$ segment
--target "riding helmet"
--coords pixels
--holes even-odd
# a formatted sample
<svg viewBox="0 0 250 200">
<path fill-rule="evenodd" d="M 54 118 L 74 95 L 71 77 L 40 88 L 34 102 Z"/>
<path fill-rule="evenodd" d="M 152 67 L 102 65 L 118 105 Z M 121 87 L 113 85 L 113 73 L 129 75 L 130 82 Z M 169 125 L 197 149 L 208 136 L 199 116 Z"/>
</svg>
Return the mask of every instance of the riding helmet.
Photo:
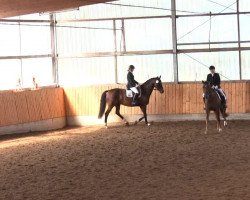
<svg viewBox="0 0 250 200">
<path fill-rule="evenodd" d="M 209 68 L 209 70 L 214 70 L 215 68 L 212 64 Z"/>
<path fill-rule="evenodd" d="M 134 65 L 130 65 L 128 70 L 132 70 L 135 69 Z"/>
</svg>

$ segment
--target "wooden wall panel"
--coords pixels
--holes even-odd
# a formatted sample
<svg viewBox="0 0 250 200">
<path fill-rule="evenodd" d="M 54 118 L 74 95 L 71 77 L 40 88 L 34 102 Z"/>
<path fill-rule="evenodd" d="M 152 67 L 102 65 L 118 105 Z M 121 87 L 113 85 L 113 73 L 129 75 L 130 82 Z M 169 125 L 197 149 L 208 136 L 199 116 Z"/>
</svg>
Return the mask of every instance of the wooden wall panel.
<svg viewBox="0 0 250 200">
<path fill-rule="evenodd" d="M 0 116 L 0 126 L 5 126 L 26 123 L 55 118 L 65 117 L 64 94 L 62 88 L 46 88 L 48 89 L 43 89 L 31 91 L 27 91 L 15 92 L 11 91 L 5 92 L 0 93 L 0 99 L 1 103 L 0 108 L 1 115 Z"/>
<path fill-rule="evenodd" d="M 202 83 L 183 83 L 179 84 L 167 83 L 163 85 L 165 93 L 161 94 L 157 91 L 153 91 L 150 100 L 148 107 L 148 114 L 189 114 L 204 113 L 203 109 L 202 90 Z M 65 104 L 67 116 L 75 116 L 79 115 L 86 116 L 88 115 L 97 116 L 99 109 L 100 98 L 103 91 L 113 88 L 117 87 L 122 88 L 126 87 L 123 85 L 103 85 L 101 86 L 82 87 L 76 88 L 66 88 L 64 92 L 65 94 Z M 228 111 L 231 113 L 241 113 L 250 112 L 250 82 L 223 82 L 222 87 L 225 91 L 227 95 L 228 101 Z M 121 106 L 121 113 L 126 115 L 141 114 L 140 108 L 132 108 Z M 113 114 L 115 113 L 115 109 L 113 109 Z"/>
<path fill-rule="evenodd" d="M 246 112 L 250 113 L 250 83 L 249 81 L 246 85 L 246 91 L 245 104 Z"/>
</svg>

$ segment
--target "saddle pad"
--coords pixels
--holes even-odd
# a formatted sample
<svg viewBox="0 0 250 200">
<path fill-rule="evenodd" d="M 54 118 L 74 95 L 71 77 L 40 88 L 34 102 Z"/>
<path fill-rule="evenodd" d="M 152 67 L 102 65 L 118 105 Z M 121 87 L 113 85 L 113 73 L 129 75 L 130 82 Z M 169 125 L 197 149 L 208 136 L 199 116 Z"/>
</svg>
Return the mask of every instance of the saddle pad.
<svg viewBox="0 0 250 200">
<path fill-rule="evenodd" d="M 130 90 L 126 90 L 126 96 L 130 98 L 134 97 L 133 96 L 133 92 Z"/>
</svg>

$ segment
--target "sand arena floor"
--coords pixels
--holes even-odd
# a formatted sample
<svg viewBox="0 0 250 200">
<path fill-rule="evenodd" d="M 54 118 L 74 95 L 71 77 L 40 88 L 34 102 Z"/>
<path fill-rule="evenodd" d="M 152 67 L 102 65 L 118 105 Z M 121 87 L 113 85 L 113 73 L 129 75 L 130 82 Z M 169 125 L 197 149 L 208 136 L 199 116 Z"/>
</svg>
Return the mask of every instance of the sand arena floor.
<svg viewBox="0 0 250 200">
<path fill-rule="evenodd" d="M 62 200 L 66 199 L 107 200 L 115 199 L 120 200 L 162 200 L 187 199 L 194 200 L 199 199 L 230 200 L 228 199 L 250 200 L 250 121 L 229 121 L 229 126 L 220 133 L 215 131 L 216 123 L 211 121 L 210 132 L 204 136 L 204 122 L 186 122 L 155 123 L 150 128 L 142 124 L 126 127 L 122 125 L 113 126 L 106 130 L 102 127 L 74 128 L 45 133 L 38 133 L 0 137 L 0 199 L 10 200 L 15 199 L 28 199 L 37 200 L 41 199 Z"/>
</svg>

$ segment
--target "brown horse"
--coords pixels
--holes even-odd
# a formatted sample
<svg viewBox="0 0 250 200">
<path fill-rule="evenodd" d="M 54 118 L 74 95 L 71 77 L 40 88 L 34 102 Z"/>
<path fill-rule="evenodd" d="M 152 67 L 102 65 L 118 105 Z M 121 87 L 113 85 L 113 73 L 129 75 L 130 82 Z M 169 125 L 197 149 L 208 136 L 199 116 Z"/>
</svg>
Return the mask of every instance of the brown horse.
<svg viewBox="0 0 250 200">
<path fill-rule="evenodd" d="M 228 125 L 227 124 L 226 117 L 228 117 L 228 114 L 226 113 L 226 109 L 221 102 L 221 100 L 217 92 L 211 87 L 210 83 L 206 81 L 202 81 L 203 85 L 203 91 L 205 95 L 205 102 L 206 120 L 206 127 L 205 134 L 207 133 L 208 129 L 208 123 L 210 111 L 214 111 L 215 115 L 216 115 L 217 125 L 217 129 L 220 133 L 222 131 L 220 121 L 220 113 L 221 113 L 224 119 L 224 126 Z"/>
<path fill-rule="evenodd" d="M 108 116 L 111 111 L 113 107 L 116 107 L 116 113 L 128 126 L 128 123 L 120 113 L 120 105 L 122 105 L 132 107 L 132 98 L 128 98 L 126 95 L 126 90 L 124 89 L 115 88 L 115 89 L 108 90 L 102 93 L 100 104 L 100 109 L 98 117 L 99 119 L 103 117 L 104 111 L 105 113 L 105 125 L 107 129 L 107 122 Z M 147 111 L 146 113 L 148 103 L 149 103 L 150 96 L 153 90 L 155 89 L 159 91 L 163 94 L 164 90 L 162 86 L 161 77 L 155 77 L 157 78 L 152 78 L 148 80 L 140 86 L 141 91 L 141 95 L 138 99 L 137 105 L 134 105 L 140 107 L 143 113 L 143 117 L 138 120 L 140 121 L 144 119 L 145 119 L 145 124 L 150 125 L 147 120 Z M 105 107 L 106 109 L 106 103 L 108 106 L 107 111 L 105 112 Z"/>
</svg>

